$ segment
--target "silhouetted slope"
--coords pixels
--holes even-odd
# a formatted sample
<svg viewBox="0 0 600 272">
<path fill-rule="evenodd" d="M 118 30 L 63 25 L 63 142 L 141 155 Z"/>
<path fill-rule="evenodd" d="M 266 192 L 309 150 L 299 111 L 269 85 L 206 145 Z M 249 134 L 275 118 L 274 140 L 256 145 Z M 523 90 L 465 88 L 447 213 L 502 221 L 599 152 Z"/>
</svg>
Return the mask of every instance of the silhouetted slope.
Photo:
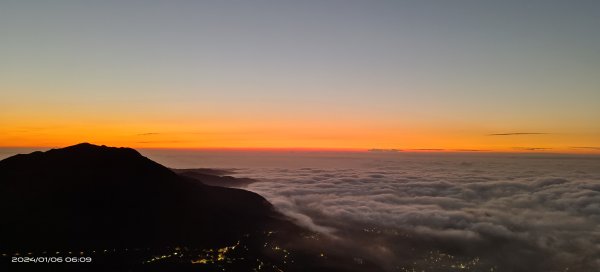
<svg viewBox="0 0 600 272">
<path fill-rule="evenodd" d="M 282 227 L 289 226 L 264 198 L 254 193 L 236 189 L 214 187 L 187 180 L 129 148 L 116 148 L 86 144 L 81 144 L 65 148 L 10 157 L 0 162 L 0 248 L 15 248 L 100 247 L 156 246 L 184 244 L 213 245 L 231 243 L 244 234 L 263 230 L 268 227 Z"/>
<path fill-rule="evenodd" d="M 231 176 L 223 175 L 228 172 L 219 170 L 209 169 L 170 169 L 179 175 L 185 177 L 195 179 L 207 185 L 223 187 L 234 188 L 243 188 L 252 183 L 256 182 L 256 180 L 249 178 L 235 178 Z"/>
</svg>

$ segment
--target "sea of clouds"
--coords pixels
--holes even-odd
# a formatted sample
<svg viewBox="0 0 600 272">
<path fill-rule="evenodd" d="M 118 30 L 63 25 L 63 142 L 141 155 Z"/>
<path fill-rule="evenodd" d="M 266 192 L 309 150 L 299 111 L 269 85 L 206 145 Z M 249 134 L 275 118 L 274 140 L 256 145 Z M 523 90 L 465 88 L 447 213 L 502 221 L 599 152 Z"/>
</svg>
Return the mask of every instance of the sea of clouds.
<svg viewBox="0 0 600 272">
<path fill-rule="evenodd" d="M 338 162 L 326 167 L 259 167 L 239 169 L 237 175 L 260 180 L 246 188 L 263 195 L 281 211 L 301 224 L 338 242 L 338 249 L 380 264 L 389 271 L 408 271 L 413 268 L 428 271 L 454 271 L 454 268 L 475 271 L 600 271 L 600 157 L 587 156 L 480 154 L 475 155 L 463 154 L 374 154 L 369 156 L 324 158 Z"/>
</svg>

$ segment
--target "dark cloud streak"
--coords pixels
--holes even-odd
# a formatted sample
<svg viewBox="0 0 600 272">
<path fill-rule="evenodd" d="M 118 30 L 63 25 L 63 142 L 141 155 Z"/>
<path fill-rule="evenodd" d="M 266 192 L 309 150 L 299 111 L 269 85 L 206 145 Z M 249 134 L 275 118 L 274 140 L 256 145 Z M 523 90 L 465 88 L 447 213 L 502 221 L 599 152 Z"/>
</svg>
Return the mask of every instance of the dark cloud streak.
<svg viewBox="0 0 600 272">
<path fill-rule="evenodd" d="M 552 133 L 531 132 L 514 132 L 512 133 L 499 133 L 487 134 L 487 136 L 511 136 L 528 135 L 547 135 Z"/>
<path fill-rule="evenodd" d="M 523 150 L 532 151 L 536 151 L 549 150 L 552 148 L 538 147 L 513 147 L 513 149 Z"/>
<path fill-rule="evenodd" d="M 600 147 L 582 146 L 584 147 L 571 147 L 569 148 L 576 149 L 587 149 L 596 150 L 600 150 Z"/>
</svg>

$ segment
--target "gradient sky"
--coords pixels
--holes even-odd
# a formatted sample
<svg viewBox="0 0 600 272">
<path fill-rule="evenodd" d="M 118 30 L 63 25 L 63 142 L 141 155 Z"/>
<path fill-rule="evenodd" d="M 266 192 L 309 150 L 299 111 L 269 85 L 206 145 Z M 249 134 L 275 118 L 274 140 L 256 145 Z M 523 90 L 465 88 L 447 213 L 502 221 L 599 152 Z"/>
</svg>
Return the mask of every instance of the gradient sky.
<svg viewBox="0 0 600 272">
<path fill-rule="evenodd" d="M 353 1 L 349 0 L 293 1 L 8 1 L 0 1 L 0 146 L 63 146 L 85 141 L 101 144 L 138 147 L 219 148 L 323 148 L 476 149 L 500 151 L 521 151 L 600 152 L 600 1 Z"/>
</svg>

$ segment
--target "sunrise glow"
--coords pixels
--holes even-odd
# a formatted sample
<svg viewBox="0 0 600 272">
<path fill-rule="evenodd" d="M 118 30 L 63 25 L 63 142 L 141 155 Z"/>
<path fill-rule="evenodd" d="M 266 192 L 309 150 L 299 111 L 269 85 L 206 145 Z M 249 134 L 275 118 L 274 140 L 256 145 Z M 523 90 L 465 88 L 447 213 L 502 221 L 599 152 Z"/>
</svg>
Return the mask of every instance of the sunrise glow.
<svg viewBox="0 0 600 272">
<path fill-rule="evenodd" d="M 181 3 L 164 9 L 151 6 L 78 4 L 65 9 L 50 5 L 5 4 L 0 27 L 6 35 L 0 47 L 2 60 L 0 78 L 0 147 L 56 147 L 82 142 L 135 147 L 168 148 L 231 148 L 340 149 L 462 150 L 522 152 L 600 153 L 600 113 L 598 85 L 598 35 L 571 36 L 573 32 L 561 30 L 568 27 L 594 32 L 593 24 L 543 13 L 535 15 L 538 22 L 553 22 L 551 28 L 529 23 L 529 14 L 515 13 L 516 20 L 525 20 L 518 26 L 504 20 L 463 14 L 444 5 L 433 7 L 390 3 L 368 7 L 358 3 L 349 4 L 345 13 L 333 12 L 337 5 L 326 5 L 317 11 L 304 5 L 289 8 L 267 5 L 262 7 L 272 12 L 259 12 L 242 5 Z M 227 13 L 236 20 L 222 21 L 212 13 Z M 412 15 L 422 9 L 429 11 L 421 16 Z M 161 9 L 160 21 L 153 13 Z M 30 14 L 27 18 L 14 14 Z M 443 33 L 439 25 L 448 27 Z"/>
</svg>

